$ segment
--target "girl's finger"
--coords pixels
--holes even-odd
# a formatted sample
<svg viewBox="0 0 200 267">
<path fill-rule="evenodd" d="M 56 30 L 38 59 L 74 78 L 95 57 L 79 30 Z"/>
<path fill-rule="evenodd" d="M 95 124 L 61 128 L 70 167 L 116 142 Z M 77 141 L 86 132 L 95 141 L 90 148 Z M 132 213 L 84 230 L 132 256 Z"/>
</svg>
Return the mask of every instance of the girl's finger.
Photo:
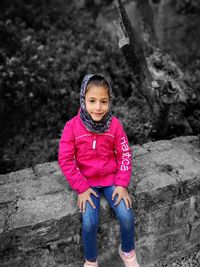
<svg viewBox="0 0 200 267">
<path fill-rule="evenodd" d="M 82 212 L 85 213 L 86 209 L 86 200 L 83 200 L 82 207 Z"/>
<path fill-rule="evenodd" d="M 117 191 L 115 190 L 112 195 L 112 200 L 114 200 L 115 196 L 119 193 L 115 192 Z"/>
<path fill-rule="evenodd" d="M 88 200 L 90 204 L 93 208 L 94 210 L 96 207 L 94 203 L 90 197 Z"/>
<path fill-rule="evenodd" d="M 79 200 L 79 204 L 78 205 L 80 212 L 82 212 L 82 202 L 83 201 Z"/>
<path fill-rule="evenodd" d="M 91 189 L 91 192 L 94 196 L 99 197 L 99 196 L 96 192 L 95 190 Z"/>
<path fill-rule="evenodd" d="M 132 202 L 130 197 L 128 197 L 129 205 L 130 209 L 132 206 Z"/>
<path fill-rule="evenodd" d="M 124 198 L 124 201 L 127 209 L 131 208 L 130 207 L 129 202 L 127 198 Z"/>
<path fill-rule="evenodd" d="M 118 205 L 122 198 L 121 196 L 120 198 L 119 194 L 117 200 L 114 205 L 114 206 Z"/>
</svg>

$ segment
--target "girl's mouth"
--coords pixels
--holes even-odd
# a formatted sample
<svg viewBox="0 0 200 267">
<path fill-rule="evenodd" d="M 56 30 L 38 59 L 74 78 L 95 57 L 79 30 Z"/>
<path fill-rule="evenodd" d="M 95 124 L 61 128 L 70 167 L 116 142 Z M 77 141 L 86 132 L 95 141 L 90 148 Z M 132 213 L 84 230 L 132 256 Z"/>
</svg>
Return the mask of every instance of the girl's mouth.
<svg viewBox="0 0 200 267">
<path fill-rule="evenodd" d="M 95 115 L 99 116 L 105 114 L 103 113 L 92 113 Z"/>
</svg>

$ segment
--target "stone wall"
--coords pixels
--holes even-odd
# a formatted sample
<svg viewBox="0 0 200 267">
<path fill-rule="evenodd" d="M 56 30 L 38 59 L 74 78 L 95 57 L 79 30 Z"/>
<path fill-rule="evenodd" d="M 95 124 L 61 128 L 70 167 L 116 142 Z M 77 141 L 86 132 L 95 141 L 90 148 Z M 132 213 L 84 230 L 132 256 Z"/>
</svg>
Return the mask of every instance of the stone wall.
<svg viewBox="0 0 200 267">
<path fill-rule="evenodd" d="M 137 255 L 142 267 L 149 267 L 164 266 L 173 259 L 178 258 L 192 251 L 200 250 L 200 146 L 198 137 L 191 136 L 177 138 L 170 140 L 153 142 L 133 147 L 133 174 L 129 190 L 133 199 L 136 222 L 136 235 Z M 32 168 L 0 176 L 0 258 L 1 266 L 60 267 L 82 267 L 83 257 L 81 239 L 80 214 L 76 205 L 76 194 L 71 191 L 56 162 L 37 165 Z M 117 249 L 119 242 L 119 228 L 113 213 L 104 199 L 102 199 L 101 208 L 101 216 L 99 232 L 99 244 L 100 266 L 111 267 L 123 267 L 122 263 L 117 254 Z"/>
</svg>

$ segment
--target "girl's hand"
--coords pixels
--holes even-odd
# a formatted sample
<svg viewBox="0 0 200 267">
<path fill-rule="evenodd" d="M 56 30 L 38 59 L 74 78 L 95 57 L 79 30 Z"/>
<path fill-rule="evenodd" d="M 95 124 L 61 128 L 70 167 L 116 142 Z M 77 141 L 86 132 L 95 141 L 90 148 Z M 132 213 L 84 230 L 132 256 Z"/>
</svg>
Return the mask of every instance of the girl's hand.
<svg viewBox="0 0 200 267">
<path fill-rule="evenodd" d="M 82 193 L 78 195 L 78 200 L 77 205 L 79 208 L 80 212 L 83 212 L 84 213 L 86 209 L 86 202 L 88 201 L 90 204 L 94 209 L 96 208 L 95 205 L 90 196 L 90 194 L 92 194 L 97 197 L 99 197 L 97 193 L 91 188 L 89 188 L 89 189 Z"/>
<path fill-rule="evenodd" d="M 121 186 L 116 186 L 116 187 L 112 195 L 112 200 L 114 200 L 115 196 L 118 195 L 117 201 L 115 202 L 114 206 L 118 205 L 121 200 L 123 199 L 125 203 L 127 209 L 131 208 L 132 206 L 131 199 L 129 194 L 126 188 L 125 188 Z"/>
</svg>

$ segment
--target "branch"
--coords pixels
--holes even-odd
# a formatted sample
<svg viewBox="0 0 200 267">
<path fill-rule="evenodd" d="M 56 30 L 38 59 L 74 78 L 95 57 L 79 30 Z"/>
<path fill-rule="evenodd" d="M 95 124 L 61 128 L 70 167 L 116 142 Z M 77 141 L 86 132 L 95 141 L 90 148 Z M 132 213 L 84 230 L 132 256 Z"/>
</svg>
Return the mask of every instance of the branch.
<svg viewBox="0 0 200 267">
<path fill-rule="evenodd" d="M 126 59 L 131 71 L 135 85 L 139 92 L 146 100 L 150 107 L 152 108 L 153 106 L 154 91 L 152 91 L 151 82 L 152 78 L 147 65 L 146 59 L 144 55 L 143 44 L 141 39 L 137 36 L 136 32 L 131 24 L 121 0 L 115 0 L 115 5 L 117 8 L 119 15 L 118 20 L 114 21 L 117 30 L 117 34 L 119 39 L 118 44 Z"/>
<path fill-rule="evenodd" d="M 119 20 L 115 20 L 113 21 L 115 26 L 116 26 L 117 34 L 119 39 L 118 44 L 119 48 L 121 48 L 126 45 L 130 44 L 130 40 L 127 33 L 123 23 L 121 20 L 122 19 L 117 19 Z"/>
<path fill-rule="evenodd" d="M 139 35 L 138 37 L 132 25 L 131 24 L 121 0 L 115 0 L 114 2 L 119 14 L 119 19 L 121 22 L 119 23 L 123 24 L 123 26 L 130 40 L 130 45 L 132 46 L 135 59 L 137 62 L 138 63 L 140 62 L 141 58 L 146 62 L 144 55 L 142 40 L 139 40 Z"/>
</svg>

